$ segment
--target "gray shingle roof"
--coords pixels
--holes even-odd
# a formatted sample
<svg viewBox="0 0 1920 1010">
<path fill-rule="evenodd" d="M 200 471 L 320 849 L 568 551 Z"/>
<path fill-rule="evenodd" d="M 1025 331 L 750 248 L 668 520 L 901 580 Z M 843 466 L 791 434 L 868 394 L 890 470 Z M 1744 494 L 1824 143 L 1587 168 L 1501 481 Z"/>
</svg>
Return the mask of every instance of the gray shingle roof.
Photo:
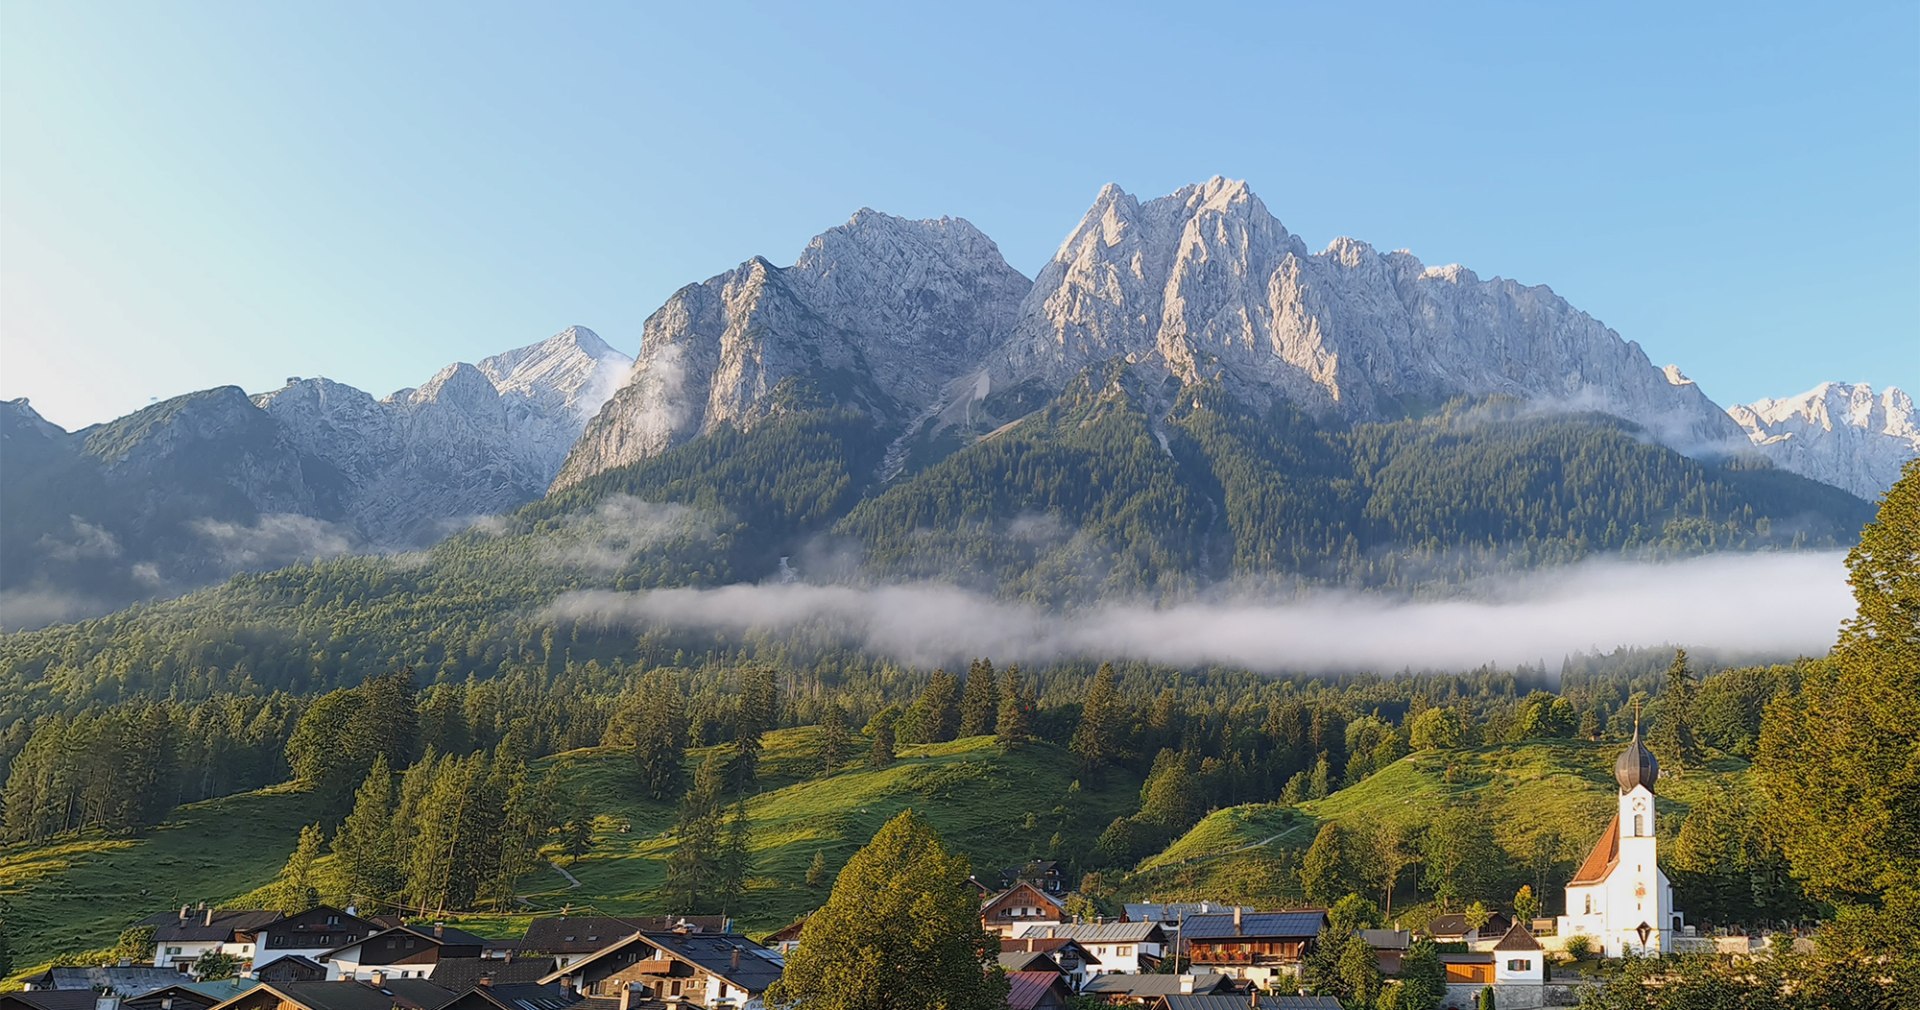
<svg viewBox="0 0 1920 1010">
<path fill-rule="evenodd" d="M 1247 1010 L 1249 1003 L 1246 996 L 1232 995 L 1168 995 L 1166 1003 L 1167 1010 Z M 1263 995 L 1258 1002 L 1259 1010 L 1343 1010 L 1338 1000 L 1330 996 Z"/>
<path fill-rule="evenodd" d="M 1160 923 L 1152 922 L 1115 922 L 1027 926 L 1021 938 L 1070 938 L 1082 943 L 1155 942 L 1154 937 L 1163 936 L 1165 931 Z"/>
<path fill-rule="evenodd" d="M 495 986 L 537 983 L 554 969 L 555 962 L 553 958 L 523 957 L 513 959 L 472 957 L 468 958 L 444 958 L 439 960 L 428 977 L 429 981 L 456 991 L 462 991 L 478 984 L 483 975 L 490 975 Z"/>
<path fill-rule="evenodd" d="M 1129 995 L 1146 998 L 1160 996 L 1181 995 L 1182 977 L 1168 974 L 1125 974 L 1114 973 L 1100 975 L 1088 981 L 1083 988 L 1083 993 L 1099 995 Z M 1228 983 L 1225 975 L 1215 973 L 1195 972 L 1192 987 L 1195 993 L 1209 993 Z"/>
</svg>

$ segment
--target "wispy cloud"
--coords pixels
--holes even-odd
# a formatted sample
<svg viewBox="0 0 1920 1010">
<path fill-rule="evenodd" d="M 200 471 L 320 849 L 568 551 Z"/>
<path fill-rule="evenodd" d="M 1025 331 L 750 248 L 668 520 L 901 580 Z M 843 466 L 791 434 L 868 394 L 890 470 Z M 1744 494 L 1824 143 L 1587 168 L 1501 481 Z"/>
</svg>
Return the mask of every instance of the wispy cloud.
<svg viewBox="0 0 1920 1010">
<path fill-rule="evenodd" d="M 675 539 L 703 539 L 712 535 L 712 517 L 698 509 L 683 504 L 651 502 L 633 496 L 617 495 L 600 502 L 593 511 L 569 520 L 542 552 L 542 560 L 551 565 L 581 568 L 606 574 L 621 571 L 643 550 Z"/>
<path fill-rule="evenodd" d="M 1464 669 L 1488 662 L 1510 665 L 1617 646 L 1677 644 L 1747 654 L 1819 654 L 1827 649 L 1852 606 L 1840 552 L 1714 556 L 1658 565 L 1599 560 L 1488 585 L 1476 598 L 1415 602 L 1362 594 L 1330 593 L 1289 600 L 1236 598 L 1169 606 L 1114 604 L 1061 613 L 931 583 L 866 588 L 804 585 L 738 585 L 712 589 L 669 589 L 638 593 L 582 592 L 565 595 L 547 609 L 548 618 L 700 630 L 826 634 L 873 652 L 916 664 L 954 663 L 979 654 L 1027 662 L 1080 658 L 1134 658 L 1173 665 L 1226 664 L 1258 670 Z"/>
<path fill-rule="evenodd" d="M 235 570 L 269 568 L 349 554 L 364 548 L 359 539 L 348 527 L 307 516 L 287 513 L 269 513 L 248 524 L 206 519 L 195 520 L 190 526 L 222 565 Z"/>
</svg>

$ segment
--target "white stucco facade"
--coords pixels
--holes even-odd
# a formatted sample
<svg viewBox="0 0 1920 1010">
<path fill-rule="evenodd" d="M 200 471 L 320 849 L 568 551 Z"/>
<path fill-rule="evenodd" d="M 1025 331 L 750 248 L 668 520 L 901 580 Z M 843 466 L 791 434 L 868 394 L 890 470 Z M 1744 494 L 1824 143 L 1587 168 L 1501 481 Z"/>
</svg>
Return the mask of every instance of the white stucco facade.
<svg viewBox="0 0 1920 1010">
<path fill-rule="evenodd" d="M 1659 866 L 1656 833 L 1658 764 L 1640 743 L 1638 732 L 1615 766 L 1618 783 L 1616 815 L 1566 888 L 1566 913 L 1558 918 L 1557 927 L 1562 940 L 1581 934 L 1591 938 L 1596 950 L 1608 957 L 1644 956 L 1671 952 L 1683 922 L 1674 907 L 1671 884 Z"/>
</svg>

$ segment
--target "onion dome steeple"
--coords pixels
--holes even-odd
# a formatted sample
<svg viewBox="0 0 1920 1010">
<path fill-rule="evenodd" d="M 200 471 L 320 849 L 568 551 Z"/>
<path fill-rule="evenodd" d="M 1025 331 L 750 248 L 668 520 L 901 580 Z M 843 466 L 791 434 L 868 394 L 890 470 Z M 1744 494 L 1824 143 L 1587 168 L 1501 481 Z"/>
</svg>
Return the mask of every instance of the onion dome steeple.
<svg viewBox="0 0 1920 1010">
<path fill-rule="evenodd" d="M 1637 714 L 1633 738 L 1627 747 L 1616 760 L 1614 771 L 1621 793 L 1627 793 L 1637 786 L 1644 786 L 1653 793 L 1659 774 L 1659 765 L 1653 754 L 1641 743 Z"/>
</svg>

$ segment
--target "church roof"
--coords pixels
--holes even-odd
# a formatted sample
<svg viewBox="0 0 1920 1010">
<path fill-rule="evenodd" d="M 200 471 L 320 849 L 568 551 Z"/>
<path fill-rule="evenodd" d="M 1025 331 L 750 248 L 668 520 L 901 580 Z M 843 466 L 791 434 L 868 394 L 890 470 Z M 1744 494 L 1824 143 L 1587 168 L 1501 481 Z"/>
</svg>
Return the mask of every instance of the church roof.
<svg viewBox="0 0 1920 1010">
<path fill-rule="evenodd" d="M 1659 776 L 1659 764 L 1650 751 L 1641 742 L 1637 724 L 1632 740 L 1616 761 L 1614 770 L 1621 793 L 1627 793 L 1637 786 L 1644 786 L 1652 792 Z"/>
<path fill-rule="evenodd" d="M 1616 812 L 1570 882 L 1569 886 L 1589 885 L 1604 881 L 1619 861 L 1619 835 L 1620 831 L 1619 814 Z"/>
</svg>

